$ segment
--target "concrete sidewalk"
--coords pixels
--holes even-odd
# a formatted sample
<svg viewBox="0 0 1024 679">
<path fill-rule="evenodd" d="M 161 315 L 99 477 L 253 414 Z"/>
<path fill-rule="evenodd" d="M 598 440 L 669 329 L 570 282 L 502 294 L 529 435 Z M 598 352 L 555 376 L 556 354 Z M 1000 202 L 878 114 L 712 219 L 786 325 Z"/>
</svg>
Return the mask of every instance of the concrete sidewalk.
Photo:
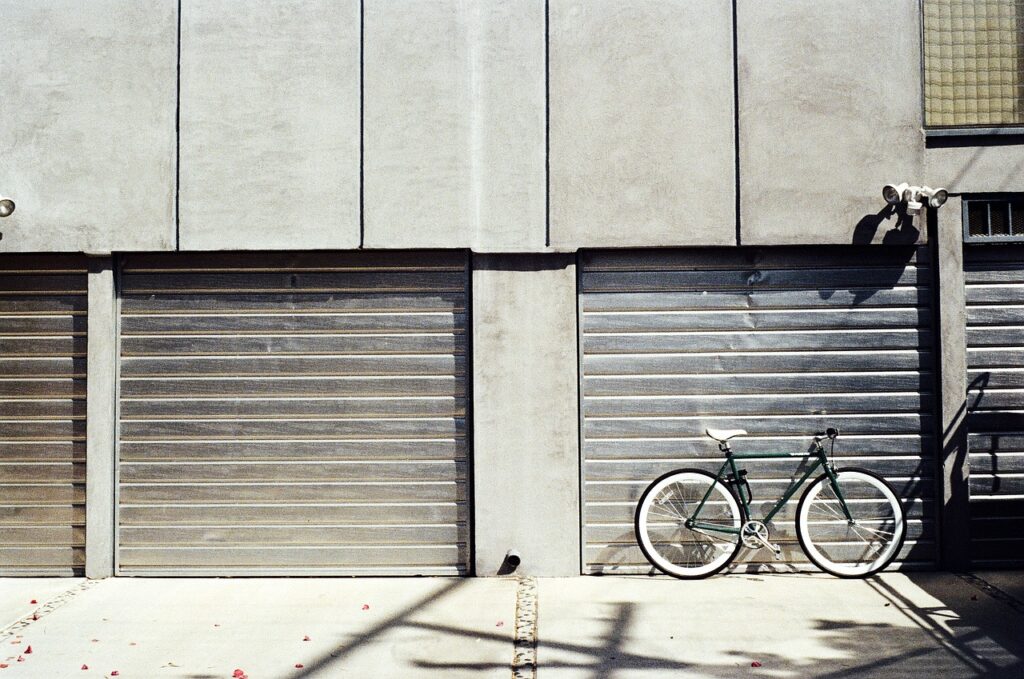
<svg viewBox="0 0 1024 679">
<path fill-rule="evenodd" d="M 693 582 L 637 577 L 538 579 L 112 579 L 103 581 L 0 579 L 0 666 L 0 677 L 90 677 L 228 679 L 239 669 L 251 679 L 322 677 L 539 677 L 543 679 L 622 679 L 667 677 L 1024 677 L 1024 573 L 1004 572 L 962 576 L 947 574 L 891 574 L 865 581 L 842 580 L 823 575 L 729 575 Z"/>
</svg>

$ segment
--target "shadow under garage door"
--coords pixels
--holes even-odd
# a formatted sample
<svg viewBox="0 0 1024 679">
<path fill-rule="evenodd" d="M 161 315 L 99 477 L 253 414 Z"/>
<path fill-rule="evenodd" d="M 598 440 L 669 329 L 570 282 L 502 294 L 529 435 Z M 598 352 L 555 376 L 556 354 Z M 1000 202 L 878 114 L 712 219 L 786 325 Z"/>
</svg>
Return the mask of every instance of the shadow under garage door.
<svg viewBox="0 0 1024 679">
<path fill-rule="evenodd" d="M 85 258 L 60 255 L 45 256 L 7 255 L 0 258 L 0 575 L 81 575 L 84 567 L 85 521 L 87 296 L 87 271 Z"/>
<path fill-rule="evenodd" d="M 651 570 L 635 543 L 632 516 L 640 493 L 654 478 L 679 467 L 697 467 L 714 472 L 724 459 L 704 428 L 745 428 L 751 434 L 734 442 L 734 451 L 808 451 L 812 435 L 834 425 L 843 432 L 834 449 L 838 465 L 866 467 L 883 475 L 895 486 L 909 515 L 908 537 L 895 566 L 930 567 L 936 559 L 934 423 L 932 416 L 933 364 L 928 261 L 925 248 L 834 247 L 584 253 L 580 269 L 581 393 L 584 482 L 584 571 L 590 573 L 637 573 Z M 753 515 L 763 515 L 804 468 L 798 460 L 747 461 L 754 498 Z M 793 528 L 798 492 L 772 527 L 787 567 L 806 565 Z M 737 563 L 774 563 L 770 553 L 742 551 Z"/>
<path fill-rule="evenodd" d="M 465 253 L 414 253 L 133 255 L 125 257 L 120 273 L 120 341 L 117 565 L 119 574 L 464 574 L 468 568 L 466 392 L 467 266 Z"/>
</svg>

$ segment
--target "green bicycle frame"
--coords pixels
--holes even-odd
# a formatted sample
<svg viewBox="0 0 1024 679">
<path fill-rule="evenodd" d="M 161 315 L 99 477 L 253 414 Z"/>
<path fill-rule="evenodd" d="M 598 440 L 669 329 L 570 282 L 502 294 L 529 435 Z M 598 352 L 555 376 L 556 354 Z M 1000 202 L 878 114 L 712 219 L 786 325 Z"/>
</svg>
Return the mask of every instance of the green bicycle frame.
<svg viewBox="0 0 1024 679">
<path fill-rule="evenodd" d="M 836 481 L 835 471 L 828 461 L 823 447 L 816 441 L 816 449 L 810 453 L 733 453 L 725 444 L 719 447 L 725 453 L 726 459 L 715 476 L 717 481 L 727 485 L 728 476 L 724 475 L 727 468 L 731 470 L 731 475 L 738 485 L 741 476 L 736 464 L 736 460 L 792 458 L 816 458 L 810 467 L 799 480 L 792 482 L 784 494 L 767 514 L 761 520 L 766 524 L 780 511 L 807 479 L 821 467 L 823 467 L 848 521 L 853 521 L 844 497 Z M 724 533 L 737 534 L 741 533 L 741 528 L 704 523 L 699 520 L 700 513 L 713 491 L 714 484 L 711 484 L 691 517 L 686 522 L 687 528 Z M 743 507 L 745 516 L 750 520 L 750 503 L 741 490 L 736 494 Z"/>
</svg>

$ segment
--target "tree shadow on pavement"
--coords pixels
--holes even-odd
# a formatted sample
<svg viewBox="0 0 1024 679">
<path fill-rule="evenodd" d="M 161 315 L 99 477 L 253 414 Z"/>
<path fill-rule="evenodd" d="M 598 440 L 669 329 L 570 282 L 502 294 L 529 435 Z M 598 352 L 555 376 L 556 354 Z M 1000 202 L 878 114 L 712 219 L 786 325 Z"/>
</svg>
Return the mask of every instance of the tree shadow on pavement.
<svg viewBox="0 0 1024 679">
<path fill-rule="evenodd" d="M 827 602 L 821 602 L 824 615 L 809 622 L 802 648 L 766 652 L 743 640 L 751 626 L 770 627 L 772 620 L 744 619 L 722 633 L 728 636 L 724 651 L 711 655 L 715 661 L 698 660 L 703 653 L 684 637 L 670 642 L 669 630 L 664 630 L 664 640 L 652 639 L 650 624 L 642 626 L 643 607 L 635 602 L 612 602 L 598 621 L 603 632 L 569 638 L 549 638 L 544 629 L 543 600 L 540 604 L 537 676 L 542 679 L 565 677 L 576 679 L 632 679 L 640 677 L 827 677 L 835 679 L 870 677 L 983 677 L 989 679 L 1024 678 L 1024 615 L 950 574 L 924 573 L 907 576 L 916 589 L 912 596 L 897 587 L 908 581 L 874 577 L 866 582 L 882 607 L 892 607 L 885 623 L 827 617 Z M 410 667 L 440 675 L 512 671 L 512 646 L 509 635 L 413 619 L 413 615 L 451 595 L 465 580 L 450 583 L 353 638 L 291 676 L 296 679 L 313 675 L 328 676 L 343 670 L 345 657 L 391 630 L 402 627 L 440 638 L 509 643 L 508 662 L 471 662 L 423 656 L 409 659 Z M 680 616 L 692 615 L 692 611 L 680 611 Z M 673 657 L 672 649 L 678 649 L 680 657 Z"/>
</svg>

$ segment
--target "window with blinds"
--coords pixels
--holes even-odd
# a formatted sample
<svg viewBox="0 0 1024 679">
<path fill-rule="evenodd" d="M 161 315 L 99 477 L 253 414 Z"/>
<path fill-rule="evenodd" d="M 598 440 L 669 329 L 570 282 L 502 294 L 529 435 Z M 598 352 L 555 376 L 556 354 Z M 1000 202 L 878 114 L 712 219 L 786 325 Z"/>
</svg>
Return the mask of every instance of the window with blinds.
<svg viewBox="0 0 1024 679">
<path fill-rule="evenodd" d="M 924 0 L 924 91 L 925 125 L 929 127 L 991 127 L 1024 124 L 1024 92 L 1022 36 L 1024 32 L 1024 0 Z"/>
</svg>

